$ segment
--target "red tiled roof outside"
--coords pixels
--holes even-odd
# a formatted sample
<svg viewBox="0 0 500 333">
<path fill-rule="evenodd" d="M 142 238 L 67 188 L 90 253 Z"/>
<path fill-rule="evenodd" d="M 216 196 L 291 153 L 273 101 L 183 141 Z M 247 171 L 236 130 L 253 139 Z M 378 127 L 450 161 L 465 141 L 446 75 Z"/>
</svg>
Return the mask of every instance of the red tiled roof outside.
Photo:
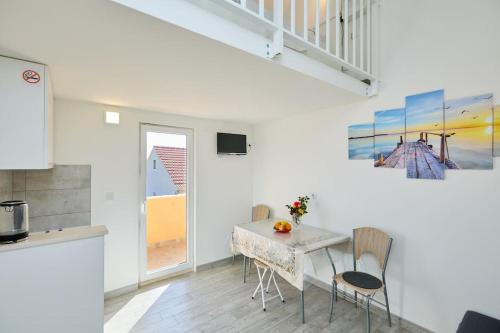
<svg viewBox="0 0 500 333">
<path fill-rule="evenodd" d="M 187 159 L 186 148 L 169 147 L 159 146 L 154 146 L 153 148 L 167 170 L 173 182 L 177 188 L 178 193 L 185 193 L 186 181 L 186 165 Z"/>
</svg>

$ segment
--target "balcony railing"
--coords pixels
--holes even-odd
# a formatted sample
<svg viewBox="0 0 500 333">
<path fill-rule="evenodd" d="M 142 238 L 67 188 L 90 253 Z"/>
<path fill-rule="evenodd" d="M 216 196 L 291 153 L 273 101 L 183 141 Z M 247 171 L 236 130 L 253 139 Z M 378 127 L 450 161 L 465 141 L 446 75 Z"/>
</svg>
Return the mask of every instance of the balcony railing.
<svg viewBox="0 0 500 333">
<path fill-rule="evenodd" d="M 150 197 L 147 198 L 147 253 L 148 271 L 152 271 L 186 262 L 187 255 L 186 236 L 186 197 L 184 193 L 179 195 L 173 195 Z"/>
<path fill-rule="evenodd" d="M 283 47 L 287 47 L 306 54 L 319 60 L 348 72 L 358 79 L 371 81 L 375 79 L 372 57 L 373 51 L 373 7 L 372 0 L 222 0 L 246 13 L 275 30 L 272 37 L 273 43 L 269 47 L 269 57 L 273 57 L 281 53 Z"/>
</svg>

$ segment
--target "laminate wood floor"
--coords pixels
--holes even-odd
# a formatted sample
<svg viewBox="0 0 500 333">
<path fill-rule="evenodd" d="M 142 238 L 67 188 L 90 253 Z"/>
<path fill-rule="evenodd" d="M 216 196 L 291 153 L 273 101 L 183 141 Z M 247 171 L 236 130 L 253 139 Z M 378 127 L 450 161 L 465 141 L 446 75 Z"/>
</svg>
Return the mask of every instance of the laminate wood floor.
<svg viewBox="0 0 500 333">
<path fill-rule="evenodd" d="M 329 314 L 330 293 L 313 285 L 307 285 L 305 290 L 306 324 L 301 324 L 299 309 L 299 291 L 280 278 L 277 280 L 286 302 L 282 303 L 278 297 L 266 302 L 266 312 L 262 310 L 260 296 L 252 301 L 251 296 L 257 284 L 258 278 L 254 266 L 246 284 L 242 283 L 242 260 L 237 260 L 234 265 L 228 264 L 220 265 L 194 273 L 190 273 L 143 287 L 132 293 L 107 300 L 105 304 L 104 333 L 149 332 L 153 333 L 188 332 L 316 332 L 361 333 L 366 331 L 365 310 L 360 308 L 356 309 L 353 304 L 341 299 L 337 302 L 334 322 L 328 323 Z M 385 317 L 373 312 L 372 319 L 372 332 L 408 333 L 411 332 L 400 327 L 397 323 L 393 323 L 393 327 L 389 328 Z M 274 295 L 275 289 L 271 287 L 270 294 Z"/>
</svg>

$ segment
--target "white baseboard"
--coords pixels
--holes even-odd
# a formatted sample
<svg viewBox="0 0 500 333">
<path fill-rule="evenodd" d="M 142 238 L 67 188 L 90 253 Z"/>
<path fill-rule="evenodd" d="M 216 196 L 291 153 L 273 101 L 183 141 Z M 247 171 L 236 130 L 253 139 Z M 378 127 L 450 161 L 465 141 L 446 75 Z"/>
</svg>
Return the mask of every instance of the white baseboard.
<svg viewBox="0 0 500 333">
<path fill-rule="evenodd" d="M 114 298 L 122 295 L 127 294 L 136 290 L 139 288 L 139 284 L 137 283 L 130 285 L 106 292 L 105 291 L 104 298 L 106 300 L 112 298 Z"/>
<path fill-rule="evenodd" d="M 196 271 L 201 271 L 218 267 L 228 264 L 232 264 L 233 262 L 233 258 L 232 256 L 214 261 L 196 266 Z M 240 253 L 239 255 L 236 255 L 234 260 L 239 261 L 241 257 Z"/>
<path fill-rule="evenodd" d="M 189 268 L 182 270 L 166 275 L 154 279 L 146 280 L 148 281 L 139 282 L 139 288 L 148 285 L 156 283 L 165 280 L 171 279 L 176 277 L 182 275 L 193 272 L 193 268 Z"/>
<path fill-rule="evenodd" d="M 142 286 L 146 285 L 178 276 L 184 274 L 188 273 L 193 271 L 193 269 L 188 269 L 186 270 L 180 271 L 160 278 L 146 281 L 142 283 L 136 283 L 131 285 L 105 292 L 104 297 L 105 300 L 116 297 L 135 291 Z M 196 265 L 195 271 L 200 271 L 222 266 L 222 265 L 231 264 L 233 260 L 232 256 L 225 258 L 197 266 Z M 241 255 L 237 255 L 236 258 L 237 262 L 240 259 Z"/>
</svg>

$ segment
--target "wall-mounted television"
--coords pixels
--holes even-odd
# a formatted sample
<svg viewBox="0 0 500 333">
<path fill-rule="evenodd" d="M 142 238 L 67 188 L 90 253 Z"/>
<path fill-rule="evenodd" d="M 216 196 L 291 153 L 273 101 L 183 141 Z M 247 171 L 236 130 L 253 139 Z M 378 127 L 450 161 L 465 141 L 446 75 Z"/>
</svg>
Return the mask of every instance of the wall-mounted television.
<svg viewBox="0 0 500 333">
<path fill-rule="evenodd" d="M 217 133 L 217 154 L 241 155 L 247 155 L 247 150 L 246 135 L 225 133 Z"/>
</svg>

